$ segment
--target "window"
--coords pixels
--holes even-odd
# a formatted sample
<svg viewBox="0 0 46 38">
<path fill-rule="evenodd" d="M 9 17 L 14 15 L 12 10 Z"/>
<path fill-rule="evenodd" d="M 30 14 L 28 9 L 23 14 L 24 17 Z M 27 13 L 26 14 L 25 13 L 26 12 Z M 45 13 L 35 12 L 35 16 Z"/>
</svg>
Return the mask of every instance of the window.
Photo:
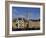
<svg viewBox="0 0 46 38">
<path fill-rule="evenodd" d="M 18 24 L 16 24 L 16 27 L 18 27 Z"/>
</svg>

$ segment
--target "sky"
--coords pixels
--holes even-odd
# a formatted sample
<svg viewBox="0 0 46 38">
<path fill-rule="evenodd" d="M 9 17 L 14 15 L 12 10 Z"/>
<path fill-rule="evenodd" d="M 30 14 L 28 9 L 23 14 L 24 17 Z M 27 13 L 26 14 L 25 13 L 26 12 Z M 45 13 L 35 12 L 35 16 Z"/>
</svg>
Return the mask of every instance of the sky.
<svg viewBox="0 0 46 38">
<path fill-rule="evenodd" d="M 33 19 L 39 19 L 40 17 L 40 8 L 36 8 L 32 7 L 34 8 L 30 7 L 12 7 L 12 17 L 13 19 L 17 17 L 21 17 L 21 16 L 26 18 Z"/>
</svg>

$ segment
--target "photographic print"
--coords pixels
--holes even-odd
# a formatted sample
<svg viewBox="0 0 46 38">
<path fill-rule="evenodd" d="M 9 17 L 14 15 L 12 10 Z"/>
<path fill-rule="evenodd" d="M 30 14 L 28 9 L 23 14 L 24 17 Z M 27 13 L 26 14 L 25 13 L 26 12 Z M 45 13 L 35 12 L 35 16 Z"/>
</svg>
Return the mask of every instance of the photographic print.
<svg viewBox="0 0 46 38">
<path fill-rule="evenodd" d="M 12 10 L 12 31 L 18 31 L 31 30 L 40 30 L 40 8 L 32 7 L 14 7 L 13 5 Z"/>
<path fill-rule="evenodd" d="M 20 36 L 18 35 L 23 36 L 25 36 L 28 35 L 26 36 L 31 35 L 36 35 L 43 34 L 44 30 L 43 32 L 44 26 L 43 22 L 44 24 L 43 20 L 44 21 L 43 19 L 44 15 L 43 11 L 44 13 L 43 8 L 44 10 L 44 4 L 40 3 L 35 4 L 37 3 L 31 3 L 23 2 L 25 3 L 21 2 L 18 2 L 14 3 L 10 2 L 12 3 L 8 2 L 7 5 L 9 6 L 5 7 L 8 9 L 6 9 L 7 15 L 8 16 L 9 13 L 9 17 L 6 17 L 10 20 L 9 21 L 7 20 L 9 22 L 5 22 L 10 25 L 5 26 L 7 27 L 6 31 L 7 29 L 6 34 L 8 33 L 10 37 L 11 36 Z"/>
</svg>

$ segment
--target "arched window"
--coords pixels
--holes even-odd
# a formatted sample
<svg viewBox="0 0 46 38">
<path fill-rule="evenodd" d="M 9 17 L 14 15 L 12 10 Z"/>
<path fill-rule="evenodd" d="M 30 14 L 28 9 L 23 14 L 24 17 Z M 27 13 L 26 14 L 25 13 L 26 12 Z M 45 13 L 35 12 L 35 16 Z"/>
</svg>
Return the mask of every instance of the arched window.
<svg viewBox="0 0 46 38">
<path fill-rule="evenodd" d="M 27 29 L 29 27 L 28 23 L 27 25 Z"/>
</svg>

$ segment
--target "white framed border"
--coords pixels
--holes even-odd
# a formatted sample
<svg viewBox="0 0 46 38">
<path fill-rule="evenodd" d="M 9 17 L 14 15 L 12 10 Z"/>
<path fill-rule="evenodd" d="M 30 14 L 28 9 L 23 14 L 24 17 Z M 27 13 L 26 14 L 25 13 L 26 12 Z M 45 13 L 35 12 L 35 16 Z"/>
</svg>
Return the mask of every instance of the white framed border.
<svg viewBox="0 0 46 38">
<path fill-rule="evenodd" d="M 22 34 L 33 33 L 43 33 L 43 6 L 41 5 L 30 5 L 18 4 L 10 4 L 9 7 L 9 16 L 10 14 L 9 19 L 9 34 Z M 12 31 L 12 9 L 13 5 L 15 7 L 31 7 L 40 8 L 40 30 L 36 30 L 24 31 Z"/>
</svg>

